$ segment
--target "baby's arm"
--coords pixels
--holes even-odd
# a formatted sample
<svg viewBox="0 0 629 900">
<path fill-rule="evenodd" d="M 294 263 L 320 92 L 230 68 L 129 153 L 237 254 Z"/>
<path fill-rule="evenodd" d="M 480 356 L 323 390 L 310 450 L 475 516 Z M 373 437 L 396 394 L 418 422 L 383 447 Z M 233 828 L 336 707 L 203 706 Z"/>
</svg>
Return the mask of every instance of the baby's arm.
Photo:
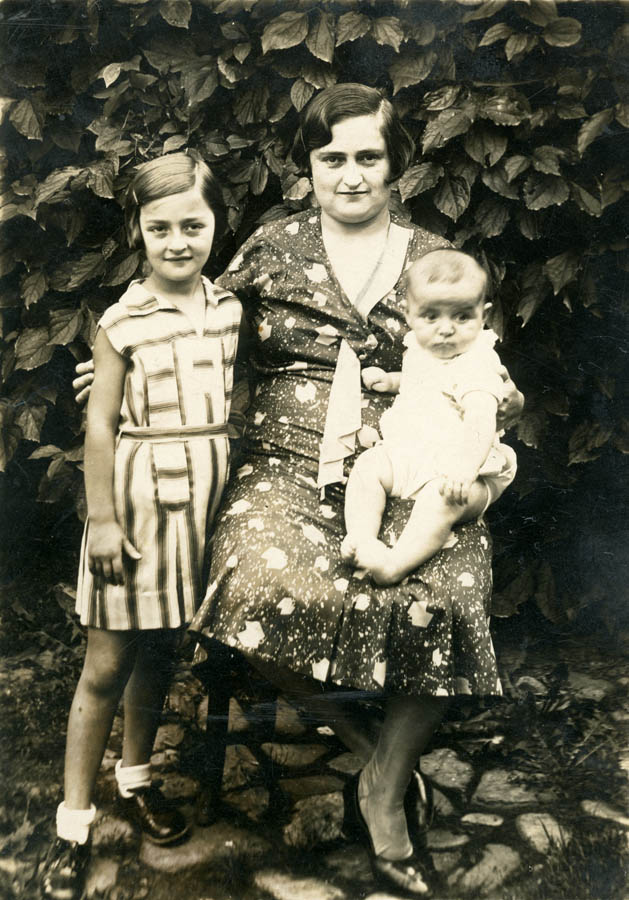
<svg viewBox="0 0 629 900">
<path fill-rule="evenodd" d="M 88 553 L 88 566 L 93 575 L 103 577 L 108 583 L 123 584 L 122 551 L 137 560 L 141 556 L 124 534 L 116 518 L 113 493 L 114 459 L 114 446 L 123 395 L 124 378 L 127 364 L 123 357 L 113 348 L 104 331 L 100 329 L 97 333 L 94 348 L 95 374 L 88 405 L 85 450 L 85 479 L 89 522 Z"/>
<path fill-rule="evenodd" d="M 496 397 L 485 391 L 476 390 L 468 392 L 462 399 L 463 413 L 463 438 L 460 446 L 451 450 L 444 459 L 443 478 L 440 492 L 448 502 L 463 505 L 468 501 L 471 486 L 476 481 L 479 471 L 486 459 L 492 446 L 496 432 L 496 422 L 497 402 Z"/>
<path fill-rule="evenodd" d="M 363 384 L 370 390 L 380 392 L 399 393 L 401 372 L 387 372 L 378 367 L 372 366 L 362 370 L 362 376 Z"/>
</svg>

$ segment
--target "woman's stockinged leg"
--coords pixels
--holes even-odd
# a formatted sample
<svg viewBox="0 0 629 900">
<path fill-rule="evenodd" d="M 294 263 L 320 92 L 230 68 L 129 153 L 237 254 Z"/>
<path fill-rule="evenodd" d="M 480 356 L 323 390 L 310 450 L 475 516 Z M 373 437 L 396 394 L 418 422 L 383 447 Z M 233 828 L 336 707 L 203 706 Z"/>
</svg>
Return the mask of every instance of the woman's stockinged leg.
<svg viewBox="0 0 629 900">
<path fill-rule="evenodd" d="M 359 785 L 359 798 L 361 810 L 368 826 L 376 854 L 390 860 L 400 860 L 411 856 L 413 849 L 409 838 L 404 806 L 404 798 L 414 768 L 420 756 L 445 714 L 448 703 L 448 698 L 394 696 L 387 701 L 385 718 L 376 748 L 369 762 L 362 772 Z"/>
<path fill-rule="evenodd" d="M 64 784 L 65 804 L 68 809 L 89 809 L 91 801 L 93 788 L 111 730 L 114 715 L 133 666 L 136 652 L 135 632 L 111 631 L 91 627 L 88 631 L 87 649 L 82 672 L 74 696 L 69 717 L 66 747 Z"/>
<path fill-rule="evenodd" d="M 141 632 L 137 634 L 137 651 L 133 668 L 124 693 L 124 725 L 122 763 L 123 767 L 142 765 L 149 761 L 160 721 L 164 701 L 172 676 L 179 631 L 172 629 Z"/>
</svg>

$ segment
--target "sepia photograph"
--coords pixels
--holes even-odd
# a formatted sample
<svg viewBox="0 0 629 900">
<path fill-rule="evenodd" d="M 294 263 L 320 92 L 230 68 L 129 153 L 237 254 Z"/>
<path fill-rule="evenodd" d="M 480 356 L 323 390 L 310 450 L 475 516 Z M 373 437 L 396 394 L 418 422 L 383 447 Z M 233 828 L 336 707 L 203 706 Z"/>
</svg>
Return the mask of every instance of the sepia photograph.
<svg viewBox="0 0 629 900">
<path fill-rule="evenodd" d="M 0 0 L 0 898 L 21 900 L 628 900 L 629 885 L 629 0 Z"/>
</svg>

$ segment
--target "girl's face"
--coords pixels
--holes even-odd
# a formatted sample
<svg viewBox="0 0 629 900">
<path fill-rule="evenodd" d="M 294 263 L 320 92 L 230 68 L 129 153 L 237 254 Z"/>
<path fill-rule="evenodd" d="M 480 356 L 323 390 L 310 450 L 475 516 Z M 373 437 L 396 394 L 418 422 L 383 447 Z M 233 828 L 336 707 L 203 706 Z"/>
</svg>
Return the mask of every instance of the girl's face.
<svg viewBox="0 0 629 900">
<path fill-rule="evenodd" d="M 387 183 L 390 167 L 380 114 L 374 114 L 345 119 L 332 126 L 331 141 L 326 145 L 310 152 L 310 159 L 314 193 L 323 212 L 336 221 L 347 224 L 357 224 L 369 222 L 389 207 L 390 188 Z"/>
<path fill-rule="evenodd" d="M 202 195 L 200 189 L 196 186 L 186 191 L 145 203 L 140 210 L 139 222 L 147 259 L 152 269 L 151 278 L 155 287 L 161 287 L 172 292 L 194 287 L 211 251 L 215 227 L 215 217 Z"/>
</svg>

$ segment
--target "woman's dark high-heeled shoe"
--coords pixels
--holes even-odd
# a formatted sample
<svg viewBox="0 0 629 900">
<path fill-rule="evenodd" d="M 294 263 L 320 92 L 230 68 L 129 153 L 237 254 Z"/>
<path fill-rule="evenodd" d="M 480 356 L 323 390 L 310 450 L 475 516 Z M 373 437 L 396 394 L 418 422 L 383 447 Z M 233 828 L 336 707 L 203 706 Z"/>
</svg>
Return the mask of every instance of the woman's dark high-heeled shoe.
<svg viewBox="0 0 629 900">
<path fill-rule="evenodd" d="M 360 808 L 358 794 L 359 772 L 345 786 L 344 795 L 346 806 L 345 821 L 349 820 L 353 833 L 360 839 L 368 854 L 374 878 L 383 888 L 407 893 L 411 897 L 427 897 L 430 891 L 425 872 L 425 866 L 415 850 L 409 858 L 401 860 L 389 860 L 376 853 L 368 826 Z"/>
</svg>

